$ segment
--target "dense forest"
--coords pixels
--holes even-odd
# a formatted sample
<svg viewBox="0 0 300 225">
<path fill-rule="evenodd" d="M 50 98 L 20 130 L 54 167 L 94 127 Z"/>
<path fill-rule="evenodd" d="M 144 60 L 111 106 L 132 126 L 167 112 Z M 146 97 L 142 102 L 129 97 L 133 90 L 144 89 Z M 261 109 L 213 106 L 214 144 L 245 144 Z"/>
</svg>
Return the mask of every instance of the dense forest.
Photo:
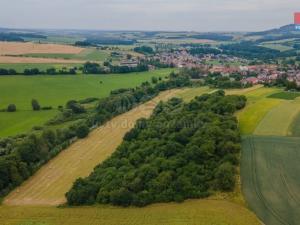
<svg viewBox="0 0 300 225">
<path fill-rule="evenodd" d="M 215 191 L 232 191 L 235 186 L 236 167 L 239 163 L 240 139 L 237 122 L 234 112 L 244 107 L 247 99 L 243 96 L 225 96 L 224 91 L 218 91 L 212 94 L 206 94 L 196 98 L 186 105 L 181 99 L 174 98 L 165 103 L 159 103 L 150 119 L 140 119 L 134 128 L 125 135 L 123 142 L 112 156 L 96 167 L 93 173 L 85 179 L 80 178 L 76 181 L 71 189 L 66 195 L 69 205 L 79 205 L 100 203 L 127 206 L 131 205 L 142 206 L 152 203 L 159 202 L 182 201 L 188 198 L 198 198 L 207 197 Z"/>
<path fill-rule="evenodd" d="M 191 85 L 189 78 L 178 74 L 172 73 L 168 80 L 161 81 L 157 81 L 152 84 L 145 82 L 141 86 L 131 89 L 123 89 L 112 91 L 110 96 L 99 100 L 94 98 L 90 98 L 79 101 L 71 100 L 67 102 L 65 106 L 59 106 L 60 113 L 54 118 L 48 121 L 46 125 L 61 125 L 56 128 L 51 129 L 47 126 L 38 127 L 34 127 L 32 131 L 28 133 L 11 137 L 0 139 L 0 197 L 5 195 L 10 191 L 19 185 L 38 170 L 45 163 L 67 147 L 78 138 L 82 138 L 86 137 L 91 129 L 101 125 L 113 117 L 129 110 L 137 105 L 146 101 L 158 95 L 160 91 L 180 87 Z M 98 101 L 97 107 L 86 109 L 85 104 Z M 32 101 L 33 108 L 37 107 L 36 102 Z M 14 110 L 13 104 L 10 109 Z"/>
</svg>

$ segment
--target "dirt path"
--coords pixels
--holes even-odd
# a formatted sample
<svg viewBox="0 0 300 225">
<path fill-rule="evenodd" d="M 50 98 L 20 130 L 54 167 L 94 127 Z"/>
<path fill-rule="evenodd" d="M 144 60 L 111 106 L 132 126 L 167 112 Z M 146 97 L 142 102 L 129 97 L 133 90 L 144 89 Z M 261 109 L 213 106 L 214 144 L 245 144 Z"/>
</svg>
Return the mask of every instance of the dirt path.
<svg viewBox="0 0 300 225">
<path fill-rule="evenodd" d="M 157 103 L 161 100 L 166 100 L 182 92 L 184 90 L 171 90 L 162 93 L 151 101 L 137 107 L 132 110 L 113 119 L 105 125 L 98 128 L 91 132 L 87 138 L 76 142 L 67 149 L 62 152 L 56 157 L 45 165 L 32 177 L 22 185 L 9 194 L 4 200 L 4 204 L 9 205 L 58 205 L 65 202 L 65 194 L 70 188 L 75 180 L 80 177 L 86 177 L 91 173 L 94 167 L 111 155 L 120 144 L 126 132 L 132 128 L 137 120 L 142 117 L 149 117 Z"/>
</svg>

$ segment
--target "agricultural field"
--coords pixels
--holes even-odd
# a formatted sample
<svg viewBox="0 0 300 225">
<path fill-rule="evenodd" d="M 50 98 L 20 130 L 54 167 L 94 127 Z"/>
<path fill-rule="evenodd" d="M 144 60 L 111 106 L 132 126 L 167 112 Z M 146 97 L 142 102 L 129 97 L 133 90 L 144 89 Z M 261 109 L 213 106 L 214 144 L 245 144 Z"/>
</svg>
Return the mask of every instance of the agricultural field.
<svg viewBox="0 0 300 225">
<path fill-rule="evenodd" d="M 299 100 L 289 101 L 285 101 L 280 104 L 272 109 L 268 113 L 258 125 L 255 130 L 254 133 L 256 135 L 267 135 L 282 136 L 286 136 L 290 135 L 289 129 L 291 124 L 299 113 L 300 111 L 300 100 L 298 99 Z"/>
<path fill-rule="evenodd" d="M 85 49 L 69 45 L 51 44 L 41 44 L 29 42 L 24 43 L 22 42 L 0 42 L 0 54 L 3 55 L 18 55 L 34 53 L 46 53 L 57 54 L 61 53 L 68 54 L 78 54 Z"/>
<path fill-rule="evenodd" d="M 260 225 L 256 218 L 256 216 L 244 207 L 230 202 L 217 200 L 191 200 L 178 204 L 174 203 L 162 204 L 157 204 L 142 208 L 123 208 L 106 206 L 86 207 L 66 208 L 44 207 L 0 206 L 0 215 L 1 225 L 83 225 L 87 224 L 124 225 L 183 225 L 191 224 L 204 225 Z"/>
<path fill-rule="evenodd" d="M 25 77 L 27 76 L 0 76 L 0 109 L 6 108 L 8 104 L 16 104 L 17 108 L 17 112 L 13 113 L 0 112 L 0 137 L 9 136 L 28 131 L 34 126 L 38 126 L 41 125 L 51 118 L 58 112 L 56 108 L 60 105 L 64 105 L 68 100 L 78 100 L 90 97 L 97 97 L 99 98 L 107 96 L 111 90 L 122 88 L 134 87 L 145 81 L 150 81 L 153 76 L 163 78 L 168 75 L 173 70 L 169 69 L 160 70 L 138 73 L 129 74 L 103 75 L 80 75 L 68 76 L 64 75 L 60 76 L 45 76 L 47 75 Z M 38 100 L 41 106 L 52 106 L 54 110 L 46 111 L 33 112 L 31 108 L 31 101 L 33 98 Z"/>
<path fill-rule="evenodd" d="M 80 63 L 82 64 L 87 61 L 103 62 L 107 59 L 110 59 L 114 62 L 121 60 L 117 57 L 112 57 L 111 53 L 115 51 L 124 54 L 130 54 L 136 56 L 140 56 L 141 54 L 134 52 L 129 48 L 125 49 L 121 49 L 114 47 L 117 50 L 102 50 L 94 48 L 82 48 L 69 45 L 42 43 L 38 43 L 28 42 L 24 43 L 10 42 L 0 42 L 0 64 L 42 64 L 49 64 L 51 63 L 56 64 L 60 63 L 63 64 Z M 35 69 L 38 66 L 34 66 Z"/>
<path fill-rule="evenodd" d="M 289 224 L 294 225 L 299 224 L 300 218 L 299 210 L 300 198 L 299 192 L 300 184 L 299 175 L 300 171 L 299 166 L 299 150 L 300 138 L 256 136 L 246 137 L 243 143 L 243 149 L 241 169 L 243 192 L 251 209 L 252 209 L 265 224 L 270 225 L 276 225 Z"/>
<path fill-rule="evenodd" d="M 155 99 L 113 119 L 105 125 L 96 129 L 85 139 L 76 142 L 44 166 L 30 179 L 4 199 L 4 205 L 0 207 L 0 217 L 3 225 L 26 225 L 41 224 L 45 225 L 102 224 L 110 224 L 114 225 L 121 224 L 128 225 L 137 224 L 141 225 L 146 224 L 180 225 L 186 224 L 213 225 L 217 224 L 228 225 L 258 225 L 260 224 L 255 215 L 251 212 L 242 204 L 238 204 L 230 200 L 226 200 L 218 198 L 215 200 L 211 199 L 203 200 L 189 200 L 182 203 L 155 204 L 144 208 L 123 208 L 108 206 L 80 207 L 67 208 L 61 207 L 57 208 L 53 206 L 65 202 L 64 194 L 75 179 L 81 176 L 85 176 L 91 172 L 94 166 L 109 156 L 121 142 L 124 133 L 132 127 L 137 118 L 150 116 L 153 109 L 160 100 L 166 100 L 173 96 L 190 96 L 186 94 L 187 89 L 181 89 L 164 92 Z M 205 93 L 210 90 L 204 87 L 200 93 Z"/>
<path fill-rule="evenodd" d="M 299 160 L 300 128 L 300 102 L 298 93 L 283 92 L 282 90 L 270 89 L 257 89 L 258 93 L 246 94 L 251 103 L 238 115 L 241 129 L 243 134 L 248 134 L 243 139 L 241 166 L 241 177 L 243 193 L 249 206 L 264 223 L 268 225 L 276 225 L 289 224 L 294 225 L 298 224 L 300 219 L 299 209 L 300 198 L 299 191 L 300 185 L 298 164 Z"/>
</svg>

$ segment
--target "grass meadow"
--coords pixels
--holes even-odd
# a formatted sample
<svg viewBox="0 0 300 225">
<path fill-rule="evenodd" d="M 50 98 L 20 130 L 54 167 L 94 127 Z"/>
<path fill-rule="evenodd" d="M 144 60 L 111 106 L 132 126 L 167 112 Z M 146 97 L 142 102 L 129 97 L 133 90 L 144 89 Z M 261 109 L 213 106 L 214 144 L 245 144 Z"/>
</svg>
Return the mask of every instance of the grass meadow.
<svg viewBox="0 0 300 225">
<path fill-rule="evenodd" d="M 110 91 L 116 89 L 134 87 L 145 81 L 150 81 L 153 76 L 165 78 L 172 70 L 170 69 L 159 70 L 139 73 L 108 75 L 66 75 L 48 76 L 44 75 L 38 76 L 0 76 L 0 109 L 6 108 L 8 104 L 15 104 L 17 107 L 17 112 L 13 113 L 0 112 L 0 137 L 9 136 L 28 131 L 34 126 L 42 124 L 54 116 L 57 112 L 56 108 L 60 105 L 64 105 L 68 100 L 78 100 L 90 97 L 96 97 L 101 98 L 109 95 Z M 31 108 L 31 99 L 37 99 L 41 106 L 52 106 L 54 110 L 46 111 L 33 112 Z"/>
</svg>

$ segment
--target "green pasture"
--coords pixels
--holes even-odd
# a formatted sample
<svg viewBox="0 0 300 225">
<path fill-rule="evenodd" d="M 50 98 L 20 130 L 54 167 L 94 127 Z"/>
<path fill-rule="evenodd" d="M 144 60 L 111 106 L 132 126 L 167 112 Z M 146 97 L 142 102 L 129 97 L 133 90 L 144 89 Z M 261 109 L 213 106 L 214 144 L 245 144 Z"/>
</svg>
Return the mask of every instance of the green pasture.
<svg viewBox="0 0 300 225">
<path fill-rule="evenodd" d="M 249 206 L 266 225 L 282 225 L 284 224 L 295 225 L 299 224 L 300 218 L 300 181 L 299 177 L 300 171 L 299 163 L 300 157 L 299 151 L 300 139 L 287 137 L 251 136 L 244 139 L 243 144 L 243 151 L 241 165 L 242 189 Z"/>
<path fill-rule="evenodd" d="M 11 113 L 0 112 L 0 137 L 2 137 L 28 131 L 34 126 L 42 124 L 54 116 L 57 112 L 56 108 L 60 105 L 63 105 L 69 100 L 73 99 L 78 100 L 90 97 L 99 97 L 97 98 L 108 96 L 111 90 L 122 88 L 135 87 L 145 81 L 150 81 L 153 76 L 158 77 L 166 77 L 173 69 L 164 69 L 146 72 L 126 74 L 104 75 L 68 75 L 48 76 L 44 75 L 36 76 L 0 76 L 0 109 L 6 108 L 8 104 L 15 104 L 17 107 L 17 112 Z M 35 112 L 31 111 L 31 101 L 33 98 L 38 100 L 41 106 L 52 106 L 55 110 L 44 112 L 46 111 Z"/>
</svg>

